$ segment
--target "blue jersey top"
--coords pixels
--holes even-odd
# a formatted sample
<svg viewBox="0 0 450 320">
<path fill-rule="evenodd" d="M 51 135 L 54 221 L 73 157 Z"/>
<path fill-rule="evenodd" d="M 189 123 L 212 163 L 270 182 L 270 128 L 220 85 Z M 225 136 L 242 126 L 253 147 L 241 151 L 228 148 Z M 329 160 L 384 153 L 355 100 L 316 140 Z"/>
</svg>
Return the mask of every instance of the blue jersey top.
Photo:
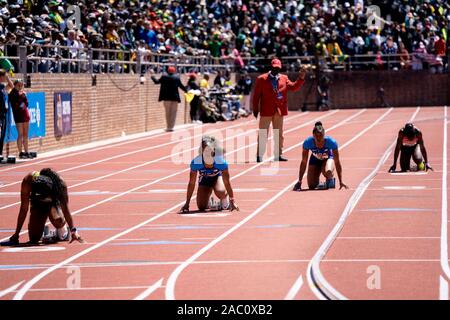
<svg viewBox="0 0 450 320">
<path fill-rule="evenodd" d="M 303 145 L 304 149 L 309 150 L 310 150 L 313 156 L 319 160 L 333 159 L 333 150 L 338 149 L 338 145 L 336 141 L 332 138 L 328 136 L 325 136 L 324 141 L 325 139 L 324 145 L 322 148 L 318 148 L 315 143 L 314 137 L 311 136 L 305 140 Z"/>
<path fill-rule="evenodd" d="M 210 177 L 221 176 L 223 171 L 228 169 L 228 164 L 224 158 L 220 156 L 216 156 L 214 159 L 214 163 L 212 168 L 206 168 L 203 162 L 203 159 L 201 155 L 200 155 L 195 158 L 192 161 L 190 166 L 192 171 L 198 171 L 200 176 L 199 178 L 206 177 Z"/>
</svg>

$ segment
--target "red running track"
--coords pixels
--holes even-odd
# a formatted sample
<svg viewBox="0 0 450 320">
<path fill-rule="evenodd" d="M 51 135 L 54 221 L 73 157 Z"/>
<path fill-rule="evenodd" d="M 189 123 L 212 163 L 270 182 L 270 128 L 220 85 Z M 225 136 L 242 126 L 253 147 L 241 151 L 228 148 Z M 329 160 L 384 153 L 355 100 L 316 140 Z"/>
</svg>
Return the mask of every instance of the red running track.
<svg viewBox="0 0 450 320">
<path fill-rule="evenodd" d="M 0 299 L 314 299 L 327 297 L 356 299 L 401 298 L 445 298 L 446 272 L 440 255 L 447 246 L 447 238 L 441 235 L 443 162 L 444 107 L 330 111 L 325 113 L 291 113 L 285 124 L 285 153 L 290 162 L 255 164 L 256 120 L 191 127 L 173 135 L 163 134 L 107 145 L 99 151 L 94 149 L 35 160 L 14 166 L 0 167 L 0 239 L 8 238 L 14 228 L 17 215 L 20 180 L 29 171 L 51 166 L 60 172 L 69 185 L 71 209 L 77 226 L 86 240 L 85 244 L 59 244 L 45 247 L 25 248 L 18 252 L 0 248 Z M 189 162 L 196 152 L 200 137 L 208 129 L 224 139 L 237 202 L 242 210 L 238 213 L 227 212 L 181 215 L 177 214 L 185 198 Z M 320 118 L 329 132 L 340 144 L 345 181 L 352 189 L 345 191 L 340 190 L 291 192 L 297 177 L 303 139 L 310 135 L 313 123 Z M 390 147 L 398 129 L 413 116 L 423 132 L 435 172 L 424 175 L 390 175 L 385 173 L 393 157 L 380 164 L 380 160 Z M 355 203 L 354 194 L 375 168 L 375 177 L 345 220 L 341 219 L 348 203 Z M 335 238 L 332 234 L 340 220 L 344 224 Z M 381 281 L 374 281 L 373 270 L 380 271 Z M 382 288 L 367 288 L 380 283 Z M 23 233 L 21 240 L 26 241 L 28 236 Z M 190 206 L 195 209 L 195 199 Z"/>
</svg>

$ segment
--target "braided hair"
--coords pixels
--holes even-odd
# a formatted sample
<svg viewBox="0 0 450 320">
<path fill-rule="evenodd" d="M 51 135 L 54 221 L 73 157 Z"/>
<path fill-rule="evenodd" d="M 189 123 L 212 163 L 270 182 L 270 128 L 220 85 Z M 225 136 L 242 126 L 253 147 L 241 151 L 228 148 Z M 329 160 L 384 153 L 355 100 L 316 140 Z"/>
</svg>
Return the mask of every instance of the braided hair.
<svg viewBox="0 0 450 320">
<path fill-rule="evenodd" d="M 68 199 L 67 186 L 66 184 L 57 172 L 50 168 L 45 168 L 40 171 L 40 175 L 45 176 L 51 179 L 52 181 L 52 193 L 54 197 L 54 201 L 55 201 L 57 205 L 59 205 L 63 203 L 67 204 L 68 203 Z"/>
</svg>

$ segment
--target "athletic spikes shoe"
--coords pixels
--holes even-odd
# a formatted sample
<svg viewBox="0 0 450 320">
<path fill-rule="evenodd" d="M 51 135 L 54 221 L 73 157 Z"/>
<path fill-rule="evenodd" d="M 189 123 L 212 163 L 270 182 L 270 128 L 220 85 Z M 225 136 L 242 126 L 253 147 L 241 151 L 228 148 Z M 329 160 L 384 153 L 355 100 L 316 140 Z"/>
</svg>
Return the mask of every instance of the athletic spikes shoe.
<svg viewBox="0 0 450 320">
<path fill-rule="evenodd" d="M 230 203 L 228 199 L 228 197 L 227 197 L 224 199 L 220 200 L 220 203 L 219 210 L 228 210 L 230 207 Z"/>
<path fill-rule="evenodd" d="M 45 244 L 51 244 L 56 243 L 60 241 L 68 241 L 70 237 L 70 233 L 68 227 L 66 226 L 62 227 L 64 228 L 50 230 L 48 226 L 44 226 L 44 233 L 42 238 L 42 242 Z"/>
<path fill-rule="evenodd" d="M 327 189 L 335 189 L 336 185 L 336 179 L 334 178 L 330 179 L 327 179 L 325 184 L 326 184 Z"/>
<path fill-rule="evenodd" d="M 47 226 L 45 226 L 42 238 L 42 242 L 45 244 L 50 244 L 58 242 L 58 237 L 55 229 L 49 230 L 51 229 Z"/>
<path fill-rule="evenodd" d="M 426 167 L 424 162 L 422 162 L 417 166 L 417 170 L 420 171 L 425 171 Z"/>
</svg>

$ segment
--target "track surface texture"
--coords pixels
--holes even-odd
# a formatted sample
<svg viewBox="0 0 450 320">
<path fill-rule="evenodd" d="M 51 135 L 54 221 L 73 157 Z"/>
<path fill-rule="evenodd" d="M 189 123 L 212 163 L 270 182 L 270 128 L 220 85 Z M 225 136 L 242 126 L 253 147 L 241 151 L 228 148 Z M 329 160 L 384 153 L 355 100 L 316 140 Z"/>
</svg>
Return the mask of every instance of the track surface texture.
<svg viewBox="0 0 450 320">
<path fill-rule="evenodd" d="M 39 158 L 14 165 L 0 165 L 0 240 L 8 239 L 14 230 L 18 212 L 21 179 L 30 171 L 51 167 L 60 173 L 69 186 L 70 207 L 75 223 L 86 243 L 64 243 L 36 247 L 0 248 L 0 299 L 343 299 L 448 299 L 449 264 L 448 260 L 447 169 L 447 107 L 410 108 L 334 110 L 326 112 L 291 113 L 285 120 L 284 154 L 290 161 L 281 163 L 273 162 L 267 154 L 263 163 L 255 163 L 257 121 L 249 118 L 229 123 L 188 127 L 173 133 L 161 133 L 95 148 Z M 215 211 L 202 213 L 178 214 L 185 200 L 191 159 L 197 155 L 201 135 L 214 134 L 225 146 L 235 197 L 241 212 Z M 344 180 L 350 190 L 292 191 L 298 176 L 303 140 L 309 136 L 316 120 L 321 120 L 327 131 L 339 144 Z M 411 119 L 422 131 L 433 172 L 423 173 L 391 174 L 387 172 L 393 161 L 393 143 L 400 128 Z M 29 241 L 25 222 L 21 242 Z M 192 198 L 191 209 L 196 209 L 196 201 Z"/>
</svg>

